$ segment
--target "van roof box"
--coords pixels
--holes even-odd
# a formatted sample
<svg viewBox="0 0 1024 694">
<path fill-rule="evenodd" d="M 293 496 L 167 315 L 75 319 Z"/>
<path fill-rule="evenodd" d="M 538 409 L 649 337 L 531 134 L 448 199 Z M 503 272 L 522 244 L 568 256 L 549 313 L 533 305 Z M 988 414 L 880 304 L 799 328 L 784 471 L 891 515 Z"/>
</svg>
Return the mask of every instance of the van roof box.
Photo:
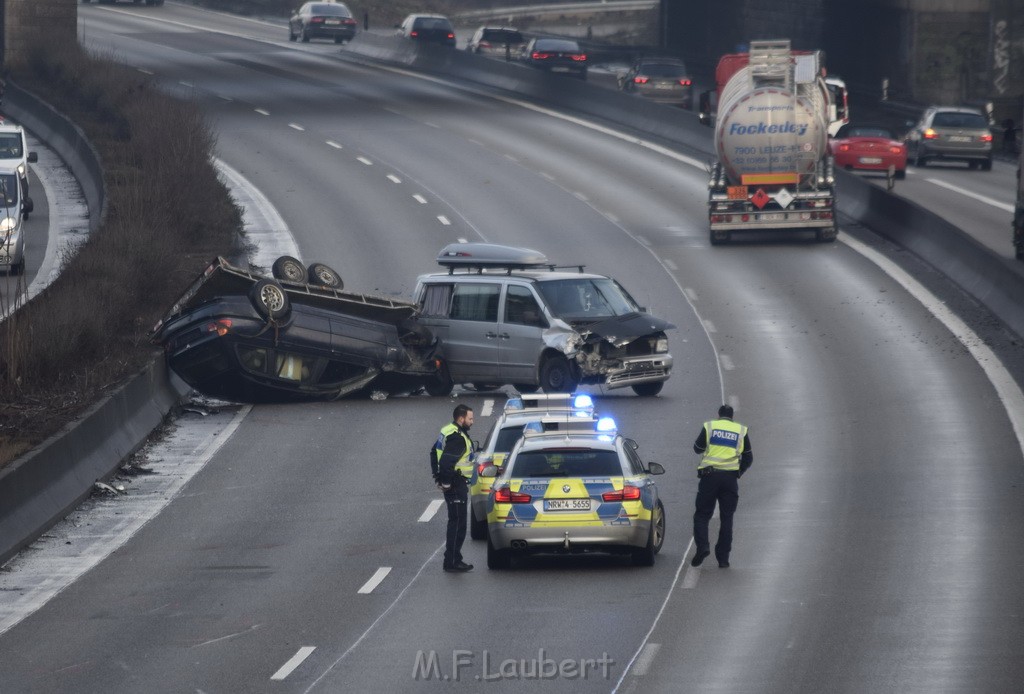
<svg viewBox="0 0 1024 694">
<path fill-rule="evenodd" d="M 496 268 L 507 269 L 519 269 L 549 266 L 549 261 L 542 253 L 530 249 L 486 243 L 453 243 L 443 248 L 438 254 L 437 263 L 453 272 L 455 268 L 474 269 Z"/>
</svg>

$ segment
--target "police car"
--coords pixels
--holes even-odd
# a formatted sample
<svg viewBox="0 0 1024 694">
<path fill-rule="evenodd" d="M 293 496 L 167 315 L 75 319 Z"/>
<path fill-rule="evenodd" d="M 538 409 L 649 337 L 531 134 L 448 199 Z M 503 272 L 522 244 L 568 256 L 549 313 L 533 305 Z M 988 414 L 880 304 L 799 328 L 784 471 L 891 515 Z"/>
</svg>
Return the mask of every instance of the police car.
<svg viewBox="0 0 1024 694">
<path fill-rule="evenodd" d="M 595 551 L 630 554 L 635 565 L 652 566 L 664 540 L 665 526 L 664 509 L 652 476 L 664 473 L 664 467 L 657 463 L 644 463 L 637 454 L 635 441 L 618 435 L 613 421 L 607 418 L 588 425 L 580 421 L 569 431 L 527 431 L 511 452 L 507 463 L 495 480 L 488 498 L 488 568 L 508 569 L 514 556 L 536 553 L 575 553 Z"/>
<path fill-rule="evenodd" d="M 509 452 L 522 435 L 524 426 L 541 421 L 544 417 L 579 418 L 591 421 L 594 415 L 594 403 L 590 395 L 581 394 L 553 393 L 518 395 L 507 400 L 502 413 L 497 419 L 488 433 L 483 448 L 477 453 L 475 466 L 470 475 L 470 535 L 473 540 L 485 540 L 487 532 L 487 499 L 494 477 L 482 474 L 488 466 L 501 467 Z"/>
</svg>

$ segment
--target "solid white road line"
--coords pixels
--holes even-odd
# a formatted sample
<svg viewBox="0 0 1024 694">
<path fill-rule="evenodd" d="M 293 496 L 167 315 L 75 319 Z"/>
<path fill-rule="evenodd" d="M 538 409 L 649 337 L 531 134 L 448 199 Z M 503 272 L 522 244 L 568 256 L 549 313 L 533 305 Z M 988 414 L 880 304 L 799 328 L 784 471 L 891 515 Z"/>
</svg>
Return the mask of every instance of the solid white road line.
<svg viewBox="0 0 1024 694">
<path fill-rule="evenodd" d="M 344 147 L 340 144 L 331 140 L 326 140 L 326 144 L 331 147 L 340 150 Z"/>
<path fill-rule="evenodd" d="M 289 127 L 293 129 L 301 132 L 305 130 L 305 128 L 298 124 L 294 123 L 289 123 L 288 126 Z"/>
<path fill-rule="evenodd" d="M 946 327 L 971 354 L 992 384 L 1007 413 L 1020 447 L 1024 452 L 1024 394 L 1000 359 L 966 323 L 925 287 L 896 264 L 865 244 L 843 235 L 840 240 L 875 264 L 898 283 Z"/>
<path fill-rule="evenodd" d="M 421 204 L 427 204 L 427 201 L 425 197 L 419 194 L 414 194 L 412 197 L 418 202 Z"/>
<path fill-rule="evenodd" d="M 429 522 L 434 516 L 443 504 L 445 502 L 441 499 L 435 499 L 430 501 L 425 511 L 422 513 L 417 522 L 424 523 Z"/>
<path fill-rule="evenodd" d="M 316 648 L 308 645 L 300 648 L 294 656 L 290 659 L 276 672 L 269 679 L 278 681 L 283 680 L 301 664 Z"/>
<path fill-rule="evenodd" d="M 140 73 L 152 76 L 152 75 L 156 74 L 155 73 L 149 70 L 142 68 L 136 68 Z"/>
<path fill-rule="evenodd" d="M 351 646 L 347 649 L 315 680 L 305 689 L 305 694 L 314 690 L 324 678 L 337 668 L 337 667 L 369 634 L 394 608 L 413 584 L 420 576 L 429 564 L 435 562 L 438 555 L 445 548 L 442 542 L 424 562 L 416 574 L 398 594 L 390 604 L 359 637 Z"/>
<path fill-rule="evenodd" d="M 391 571 L 391 567 L 380 567 L 368 581 L 358 590 L 358 594 L 369 594 L 378 586 Z"/>
<path fill-rule="evenodd" d="M 360 155 L 357 159 L 357 160 L 366 165 L 371 166 L 373 165 L 373 162 L 369 159 L 365 157 L 361 156 Z"/>
<path fill-rule="evenodd" d="M 1013 213 L 1015 210 L 1014 205 L 1000 202 L 986 196 L 972 192 L 938 179 L 932 178 L 926 178 L 925 180 L 933 184 L 961 194 L 997 208 L 1006 212 Z"/>
<path fill-rule="evenodd" d="M 237 171 L 219 159 L 213 159 L 215 166 L 228 187 L 233 199 L 243 211 L 243 217 L 245 233 L 248 240 L 255 243 L 257 249 L 252 260 L 256 265 L 270 268 L 275 259 L 283 255 L 301 257 L 295 240 L 288 226 L 276 209 L 263 193 Z"/>
</svg>

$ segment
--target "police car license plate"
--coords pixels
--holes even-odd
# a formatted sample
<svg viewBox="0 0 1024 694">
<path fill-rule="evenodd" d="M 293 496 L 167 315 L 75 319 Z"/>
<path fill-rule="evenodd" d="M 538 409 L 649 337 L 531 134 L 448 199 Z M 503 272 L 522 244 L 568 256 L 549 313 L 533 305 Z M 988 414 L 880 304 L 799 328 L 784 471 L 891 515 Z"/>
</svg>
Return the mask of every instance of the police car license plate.
<svg viewBox="0 0 1024 694">
<path fill-rule="evenodd" d="M 878 157 L 860 157 L 859 161 L 863 164 L 876 165 L 882 163 L 882 159 Z"/>
<path fill-rule="evenodd" d="M 548 499 L 544 500 L 544 511 L 589 511 L 591 508 L 591 499 Z"/>
</svg>

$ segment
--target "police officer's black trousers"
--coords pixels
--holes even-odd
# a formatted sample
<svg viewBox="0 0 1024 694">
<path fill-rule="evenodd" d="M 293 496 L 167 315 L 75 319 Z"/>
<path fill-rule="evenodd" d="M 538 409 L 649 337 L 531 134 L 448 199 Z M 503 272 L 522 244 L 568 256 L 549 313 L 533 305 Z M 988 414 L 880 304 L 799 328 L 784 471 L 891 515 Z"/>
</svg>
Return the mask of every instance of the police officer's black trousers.
<svg viewBox="0 0 1024 694">
<path fill-rule="evenodd" d="M 713 472 L 699 479 L 694 518 L 694 539 L 697 552 L 706 552 L 710 550 L 709 535 L 709 523 L 714 513 L 716 502 L 719 506 L 720 518 L 720 527 L 718 541 L 715 547 L 715 556 L 720 561 L 728 561 L 731 550 L 733 533 L 733 517 L 738 504 L 738 474 L 734 472 Z"/>
<path fill-rule="evenodd" d="M 466 483 L 457 481 L 443 494 L 448 513 L 446 544 L 444 556 L 444 567 L 451 567 L 463 561 L 461 550 L 466 534 L 467 523 L 468 489 Z"/>
</svg>

